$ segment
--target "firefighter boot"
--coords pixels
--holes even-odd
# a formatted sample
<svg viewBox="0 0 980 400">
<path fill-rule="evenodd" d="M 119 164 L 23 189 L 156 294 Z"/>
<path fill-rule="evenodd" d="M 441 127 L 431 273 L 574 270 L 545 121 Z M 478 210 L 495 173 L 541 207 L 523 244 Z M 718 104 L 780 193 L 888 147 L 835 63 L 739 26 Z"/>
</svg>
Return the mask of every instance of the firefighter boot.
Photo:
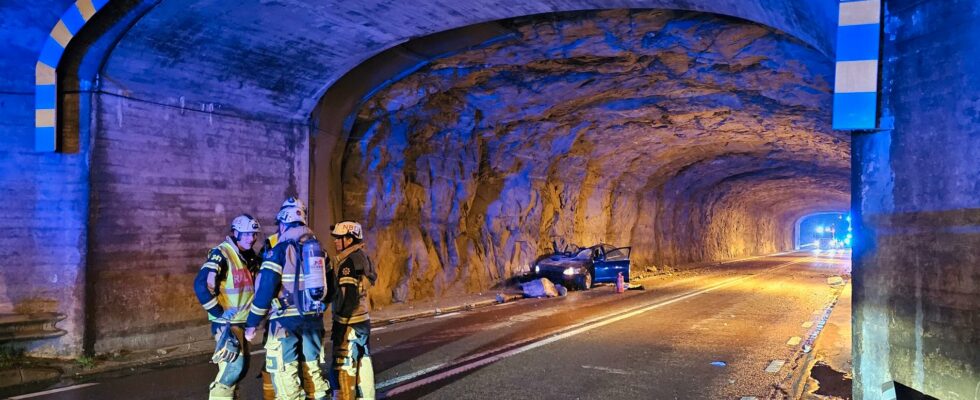
<svg viewBox="0 0 980 400">
<path fill-rule="evenodd" d="M 329 383 L 324 377 L 318 360 L 308 361 L 303 363 L 304 379 L 304 389 L 306 389 L 307 398 L 315 400 L 330 400 L 332 392 Z"/>
<path fill-rule="evenodd" d="M 371 358 L 372 357 L 366 356 L 360 359 L 357 380 L 357 386 L 359 394 L 358 398 L 368 400 L 373 400 L 376 398 L 375 389 L 375 384 L 373 366 Z"/>
<path fill-rule="evenodd" d="M 209 388 L 209 400 L 232 400 L 237 399 L 235 387 L 225 385 L 219 382 L 212 382 Z"/>
</svg>

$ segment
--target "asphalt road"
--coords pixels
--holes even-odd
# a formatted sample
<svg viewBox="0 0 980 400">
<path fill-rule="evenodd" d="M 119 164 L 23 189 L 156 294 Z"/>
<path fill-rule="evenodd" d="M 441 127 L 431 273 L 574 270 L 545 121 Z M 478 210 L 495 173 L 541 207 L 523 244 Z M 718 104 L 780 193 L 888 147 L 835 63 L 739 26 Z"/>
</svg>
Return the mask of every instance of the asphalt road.
<svg viewBox="0 0 980 400">
<path fill-rule="evenodd" d="M 849 270 L 849 253 L 827 254 L 807 252 L 728 263 L 686 274 L 643 280 L 646 290 L 616 294 L 610 285 L 556 299 L 534 299 L 377 328 L 371 335 L 380 397 L 394 398 L 471 399 L 507 398 L 568 399 L 572 398 L 701 399 L 781 398 L 793 389 L 807 357 L 803 350 L 826 314 L 833 291 L 826 278 Z M 79 383 L 93 385 L 29 398 L 36 399 L 168 399 L 207 398 L 207 387 L 217 369 L 204 360 L 190 365 L 134 371 L 131 375 Z M 256 377 L 264 356 L 255 354 L 249 376 L 242 384 L 243 399 L 261 399 L 260 381 Z"/>
</svg>

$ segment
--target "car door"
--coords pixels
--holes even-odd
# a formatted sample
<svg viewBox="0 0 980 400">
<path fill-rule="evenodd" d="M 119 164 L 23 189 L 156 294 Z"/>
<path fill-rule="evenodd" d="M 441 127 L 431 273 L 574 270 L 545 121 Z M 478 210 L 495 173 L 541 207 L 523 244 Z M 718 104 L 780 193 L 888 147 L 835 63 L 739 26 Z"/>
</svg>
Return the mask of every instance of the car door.
<svg viewBox="0 0 980 400">
<path fill-rule="evenodd" d="M 600 246 L 596 246 L 592 248 L 593 254 L 593 278 L 594 282 L 613 282 L 615 279 L 615 274 L 610 271 L 605 261 L 604 249 Z"/>
<path fill-rule="evenodd" d="M 614 248 L 610 250 L 602 250 L 603 258 L 601 262 L 602 276 L 606 278 L 601 282 L 615 282 L 618 274 L 622 273 L 625 282 L 630 280 L 630 259 L 631 247 L 622 247 L 620 248 Z M 599 276 L 599 266 L 595 275 Z"/>
</svg>

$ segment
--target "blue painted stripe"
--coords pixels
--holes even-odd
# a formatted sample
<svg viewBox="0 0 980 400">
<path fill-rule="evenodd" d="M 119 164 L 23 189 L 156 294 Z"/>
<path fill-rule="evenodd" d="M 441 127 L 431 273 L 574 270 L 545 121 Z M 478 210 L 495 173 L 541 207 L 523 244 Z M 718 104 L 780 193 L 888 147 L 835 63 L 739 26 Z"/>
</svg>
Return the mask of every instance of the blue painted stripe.
<svg viewBox="0 0 980 400">
<path fill-rule="evenodd" d="M 877 92 L 871 92 L 869 93 L 838 93 L 834 94 L 833 114 L 833 129 L 844 130 L 876 129 Z"/>
<path fill-rule="evenodd" d="M 93 0 L 90 2 L 94 5 L 93 6 L 96 11 L 100 10 L 109 0 Z"/>
<path fill-rule="evenodd" d="M 50 85 L 37 85 L 35 91 L 35 109 L 52 109 L 56 108 L 56 86 L 52 84 Z"/>
<path fill-rule="evenodd" d="M 64 48 L 55 40 L 49 36 L 45 42 L 41 50 L 39 60 L 40 61 L 50 66 L 57 67 L 57 66 L 64 51 Z"/>
<path fill-rule="evenodd" d="M 840 0 L 841 3 L 857 2 L 862 1 L 868 1 L 866 0 Z"/>
<path fill-rule="evenodd" d="M 55 127 L 41 127 L 39 128 L 35 128 L 35 150 L 39 152 L 52 152 L 56 151 L 56 144 Z"/>
<path fill-rule="evenodd" d="M 62 16 L 61 19 L 70 32 L 74 35 L 83 27 L 86 22 L 76 4 L 72 4 L 65 12 Z"/>
<path fill-rule="evenodd" d="M 867 24 L 865 25 L 839 26 L 837 38 L 837 61 L 878 60 L 879 54 L 880 24 Z"/>
</svg>

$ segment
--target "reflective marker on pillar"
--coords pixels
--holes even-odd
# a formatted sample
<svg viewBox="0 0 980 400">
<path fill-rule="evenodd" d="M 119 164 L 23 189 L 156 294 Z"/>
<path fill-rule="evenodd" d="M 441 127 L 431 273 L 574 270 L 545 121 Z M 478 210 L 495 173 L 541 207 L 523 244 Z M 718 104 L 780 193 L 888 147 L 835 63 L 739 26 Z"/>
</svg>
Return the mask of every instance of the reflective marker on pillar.
<svg viewBox="0 0 980 400">
<path fill-rule="evenodd" d="M 78 0 L 64 11 L 40 49 L 35 72 L 36 77 L 35 88 L 35 150 L 39 152 L 53 152 L 58 150 L 57 124 L 57 100 L 58 96 L 56 70 L 62 56 L 69 43 L 88 21 L 106 4 L 108 0 Z"/>
<path fill-rule="evenodd" d="M 840 130 L 858 130 L 875 129 L 877 125 L 878 66 L 879 60 L 881 26 L 880 22 L 881 0 L 841 0 L 839 12 L 833 115 L 833 128 Z"/>
</svg>

